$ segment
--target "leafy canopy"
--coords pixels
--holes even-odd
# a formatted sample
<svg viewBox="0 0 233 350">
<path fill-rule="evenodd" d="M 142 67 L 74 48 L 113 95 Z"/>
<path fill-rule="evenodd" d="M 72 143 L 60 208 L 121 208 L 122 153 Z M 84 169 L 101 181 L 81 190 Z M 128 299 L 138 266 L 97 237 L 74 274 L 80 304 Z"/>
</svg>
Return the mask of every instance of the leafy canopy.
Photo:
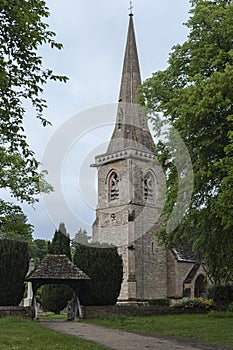
<svg viewBox="0 0 233 350">
<path fill-rule="evenodd" d="M 87 231 L 84 229 L 80 228 L 78 232 L 75 235 L 74 239 L 72 239 L 71 244 L 72 248 L 75 250 L 78 244 L 88 245 L 90 241 L 91 237 L 92 236 L 89 236 Z"/>
<path fill-rule="evenodd" d="M 62 254 L 66 255 L 71 261 L 71 254 L 70 241 L 70 237 L 66 230 L 65 224 L 60 222 L 58 230 L 55 231 L 51 244 L 49 241 L 48 249 L 48 253 L 51 254 Z"/>
<path fill-rule="evenodd" d="M 41 0 L 0 0 L 0 116 L 0 188 L 8 189 L 13 197 L 25 202 L 32 203 L 36 200 L 34 196 L 43 191 L 50 191 L 52 187 L 47 184 L 44 178 L 45 174 L 39 172 L 39 162 L 35 159 L 34 154 L 27 143 L 23 123 L 26 111 L 25 106 L 27 101 L 32 105 L 34 112 L 34 117 L 38 118 L 45 127 L 49 122 L 44 118 L 43 113 L 46 106 L 46 102 L 43 98 L 43 87 L 49 80 L 60 81 L 66 81 L 67 77 L 54 75 L 51 69 L 44 69 L 42 59 L 37 53 L 39 47 L 46 44 L 50 45 L 53 48 L 61 49 L 62 45 L 58 43 L 54 40 L 55 33 L 50 30 L 48 25 L 43 20 L 49 17 L 49 12 L 45 2 Z"/>
<path fill-rule="evenodd" d="M 32 242 L 33 226 L 27 222 L 27 218 L 20 207 L 16 205 L 12 204 L 6 203 L 0 199 L 0 239 L 11 239 L 19 241 L 24 241 L 30 243 Z"/>
<path fill-rule="evenodd" d="M 212 1 L 200 0 L 191 1 L 190 17 L 186 25 L 190 31 L 187 40 L 182 44 L 177 45 L 172 49 L 166 70 L 157 72 L 143 84 L 142 93 L 145 105 L 156 113 L 161 112 L 172 127 L 176 129 L 184 141 L 191 158 L 194 175 L 194 187 L 192 199 L 189 207 L 186 211 L 182 224 L 171 233 L 166 232 L 166 224 L 159 234 L 160 239 L 169 247 L 179 245 L 183 238 L 191 235 L 196 250 L 203 250 L 206 263 L 208 264 L 210 276 L 216 281 L 228 281 L 233 279 L 233 206 L 232 202 L 233 194 L 233 49 L 233 1 L 221 0 Z M 174 160 L 171 156 L 170 140 L 159 142 L 157 146 L 158 153 L 167 176 L 167 200 L 164 213 L 166 223 L 175 207 L 180 207 L 177 201 L 179 180 Z M 156 129 L 155 122 L 155 130 L 158 135 L 162 129 Z"/>
</svg>

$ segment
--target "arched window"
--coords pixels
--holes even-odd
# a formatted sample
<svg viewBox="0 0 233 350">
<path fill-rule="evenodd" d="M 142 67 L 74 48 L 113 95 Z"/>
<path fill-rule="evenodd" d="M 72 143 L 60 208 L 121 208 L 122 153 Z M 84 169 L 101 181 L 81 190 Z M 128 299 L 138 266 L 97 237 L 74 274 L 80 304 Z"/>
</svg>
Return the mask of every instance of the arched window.
<svg viewBox="0 0 233 350">
<path fill-rule="evenodd" d="M 144 199 L 148 199 L 152 200 L 154 197 L 154 180 L 153 176 L 149 171 L 144 178 Z"/>
<path fill-rule="evenodd" d="M 116 172 L 112 172 L 112 173 L 109 179 L 109 189 L 110 199 L 111 201 L 119 198 L 119 178 Z"/>
</svg>

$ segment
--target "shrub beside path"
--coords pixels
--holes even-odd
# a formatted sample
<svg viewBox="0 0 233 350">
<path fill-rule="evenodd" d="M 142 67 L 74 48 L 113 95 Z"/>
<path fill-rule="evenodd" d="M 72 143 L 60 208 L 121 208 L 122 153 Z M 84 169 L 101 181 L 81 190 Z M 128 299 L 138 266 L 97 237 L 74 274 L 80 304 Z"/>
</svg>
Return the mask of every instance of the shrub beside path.
<svg viewBox="0 0 233 350">
<path fill-rule="evenodd" d="M 141 350 L 146 349 L 169 350 L 182 350 L 221 349 L 218 347 L 213 347 L 202 345 L 197 346 L 180 343 L 174 340 L 166 339 L 157 337 L 147 336 L 127 332 L 116 329 L 111 329 L 103 327 L 85 323 L 77 321 L 73 322 L 67 321 L 43 321 L 45 326 L 56 331 L 68 334 L 100 344 L 105 346 L 111 349 L 120 350 Z"/>
</svg>

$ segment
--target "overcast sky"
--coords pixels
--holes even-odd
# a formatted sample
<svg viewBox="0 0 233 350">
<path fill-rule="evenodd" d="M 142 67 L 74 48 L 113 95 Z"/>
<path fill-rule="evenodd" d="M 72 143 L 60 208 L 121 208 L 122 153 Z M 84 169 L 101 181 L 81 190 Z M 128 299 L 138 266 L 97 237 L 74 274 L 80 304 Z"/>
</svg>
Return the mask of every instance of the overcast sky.
<svg viewBox="0 0 233 350">
<path fill-rule="evenodd" d="M 49 171 L 48 180 L 53 184 L 55 192 L 48 196 L 43 196 L 40 203 L 33 209 L 25 204 L 24 211 L 35 228 L 34 238 L 42 238 L 51 239 L 60 222 L 65 222 L 68 231 L 72 237 L 81 227 L 87 229 L 91 234 L 91 226 L 94 220 L 97 194 L 96 178 L 97 170 L 90 167 L 96 155 L 103 153 L 111 134 L 115 117 L 115 104 L 118 98 L 121 75 L 129 17 L 128 16 L 129 0 L 110 1 L 105 0 L 93 1 L 70 0 L 62 1 L 47 0 L 51 15 L 48 21 L 52 30 L 56 32 L 56 40 L 64 44 L 64 49 L 60 51 L 43 48 L 40 53 L 44 58 L 45 67 L 52 68 L 58 74 L 67 75 L 70 79 L 67 84 L 55 83 L 49 83 L 45 89 L 45 97 L 49 103 L 46 112 L 46 118 L 52 122 L 53 126 L 45 129 L 40 126 L 38 122 L 32 119 L 29 111 L 26 123 L 26 128 L 29 142 L 37 157 Z M 134 0 L 134 22 L 142 76 L 143 80 L 151 76 L 154 71 L 166 69 L 168 56 L 172 46 L 186 40 L 188 33 L 187 29 L 183 24 L 189 17 L 188 12 L 190 8 L 189 0 Z"/>
</svg>

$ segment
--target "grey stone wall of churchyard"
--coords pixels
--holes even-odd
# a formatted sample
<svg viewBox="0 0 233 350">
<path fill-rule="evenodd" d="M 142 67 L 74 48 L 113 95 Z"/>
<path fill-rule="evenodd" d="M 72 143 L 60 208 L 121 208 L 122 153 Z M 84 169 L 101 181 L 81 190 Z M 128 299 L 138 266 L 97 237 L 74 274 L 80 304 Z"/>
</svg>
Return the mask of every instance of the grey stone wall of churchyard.
<svg viewBox="0 0 233 350">
<path fill-rule="evenodd" d="M 32 318 L 32 308 L 30 307 L 12 306 L 0 306 L 0 317 L 13 316 L 19 316 L 25 318 Z"/>
<path fill-rule="evenodd" d="M 195 308 L 189 309 L 188 308 L 184 309 L 177 308 L 171 307 L 165 307 L 136 305 L 116 305 L 114 306 L 87 306 L 83 307 L 83 312 L 84 318 L 89 318 L 108 317 L 112 315 L 138 316 L 154 316 L 174 314 L 186 314 L 195 313 L 193 314 L 207 313 L 208 311 L 204 309 Z"/>
</svg>

